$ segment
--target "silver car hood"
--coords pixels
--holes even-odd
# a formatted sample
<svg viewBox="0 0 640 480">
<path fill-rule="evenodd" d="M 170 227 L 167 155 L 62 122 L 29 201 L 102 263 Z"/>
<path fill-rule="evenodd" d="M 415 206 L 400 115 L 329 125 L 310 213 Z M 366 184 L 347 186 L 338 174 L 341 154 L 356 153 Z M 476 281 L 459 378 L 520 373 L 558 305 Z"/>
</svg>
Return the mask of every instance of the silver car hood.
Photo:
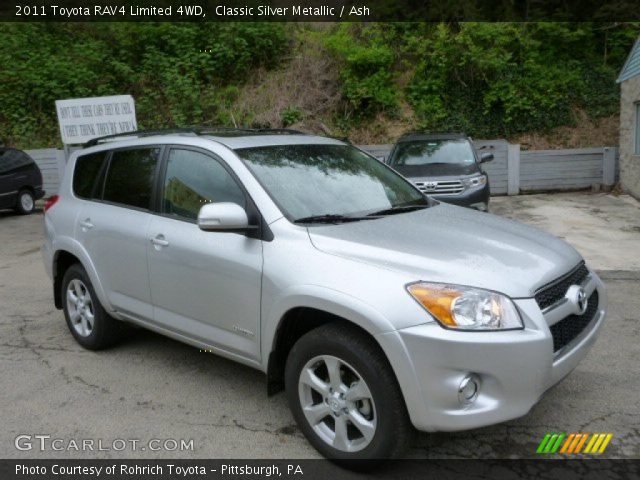
<svg viewBox="0 0 640 480">
<path fill-rule="evenodd" d="M 538 287 L 566 273 L 581 261 L 581 255 L 566 242 L 535 228 L 490 214 L 445 204 L 440 204 L 423 210 L 393 215 L 378 219 L 333 225 L 308 227 L 311 241 L 316 248 L 323 252 L 373 264 L 385 268 L 404 272 L 416 281 L 420 280 L 480 287 L 504 293 L 514 298 L 530 297 Z"/>
</svg>

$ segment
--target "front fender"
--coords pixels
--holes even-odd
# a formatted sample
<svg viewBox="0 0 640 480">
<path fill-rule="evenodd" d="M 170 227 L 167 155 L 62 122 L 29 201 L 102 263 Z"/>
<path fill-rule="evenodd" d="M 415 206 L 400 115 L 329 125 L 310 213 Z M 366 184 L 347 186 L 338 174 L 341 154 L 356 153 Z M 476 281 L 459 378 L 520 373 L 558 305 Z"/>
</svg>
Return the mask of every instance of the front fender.
<svg viewBox="0 0 640 480">
<path fill-rule="evenodd" d="M 373 336 L 380 333 L 395 330 L 390 321 L 378 311 L 358 298 L 330 288 L 316 285 L 301 285 L 291 287 L 280 293 L 268 306 L 263 308 L 261 327 L 262 370 L 267 371 L 267 365 L 270 352 L 274 350 L 277 332 L 281 322 L 287 312 L 295 308 L 314 308 L 346 319 L 362 328 Z"/>
</svg>

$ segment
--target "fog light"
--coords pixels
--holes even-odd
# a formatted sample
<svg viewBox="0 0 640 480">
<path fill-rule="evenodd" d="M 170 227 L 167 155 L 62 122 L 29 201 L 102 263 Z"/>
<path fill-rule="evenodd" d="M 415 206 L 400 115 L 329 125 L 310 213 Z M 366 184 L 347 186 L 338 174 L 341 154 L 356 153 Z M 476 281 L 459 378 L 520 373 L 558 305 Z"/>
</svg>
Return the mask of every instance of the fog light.
<svg viewBox="0 0 640 480">
<path fill-rule="evenodd" d="M 471 374 L 464 377 L 461 382 L 458 389 L 458 396 L 459 402 L 463 405 L 468 405 L 474 402 L 478 395 L 480 387 L 480 382 L 479 378 L 475 375 Z"/>
</svg>

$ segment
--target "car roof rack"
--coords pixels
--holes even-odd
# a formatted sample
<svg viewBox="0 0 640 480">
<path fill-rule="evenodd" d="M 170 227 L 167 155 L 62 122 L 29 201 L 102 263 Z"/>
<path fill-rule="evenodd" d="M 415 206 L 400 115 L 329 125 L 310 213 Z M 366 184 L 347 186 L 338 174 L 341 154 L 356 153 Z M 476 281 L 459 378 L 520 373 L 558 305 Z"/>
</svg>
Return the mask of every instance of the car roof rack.
<svg viewBox="0 0 640 480">
<path fill-rule="evenodd" d="M 195 129 L 198 135 L 204 135 L 228 137 L 235 136 L 264 135 L 309 135 L 306 133 L 298 130 L 283 128 L 260 128 L 238 127 L 200 127 Z"/>
<path fill-rule="evenodd" d="M 128 132 L 123 132 L 94 138 L 85 143 L 82 147 L 86 148 L 94 146 L 113 140 L 117 140 L 123 137 L 129 137 L 140 138 L 157 135 L 176 134 L 185 134 L 198 135 L 193 129 L 182 128 L 180 129 L 145 130 L 141 130 Z"/>
<path fill-rule="evenodd" d="M 468 138 L 466 134 L 461 132 L 427 132 L 415 131 L 413 132 L 408 132 L 402 135 L 401 136 L 398 141 L 413 139 L 447 139 Z"/>
<path fill-rule="evenodd" d="M 292 129 L 280 128 L 254 128 L 232 127 L 187 127 L 185 128 L 175 128 L 152 130 L 139 130 L 135 131 L 118 133 L 94 138 L 85 143 L 82 147 L 87 148 L 111 141 L 127 137 L 141 138 L 151 136 L 176 134 L 180 135 L 203 136 L 201 135 L 222 136 L 233 136 L 274 134 L 305 134 L 304 132 Z"/>
</svg>

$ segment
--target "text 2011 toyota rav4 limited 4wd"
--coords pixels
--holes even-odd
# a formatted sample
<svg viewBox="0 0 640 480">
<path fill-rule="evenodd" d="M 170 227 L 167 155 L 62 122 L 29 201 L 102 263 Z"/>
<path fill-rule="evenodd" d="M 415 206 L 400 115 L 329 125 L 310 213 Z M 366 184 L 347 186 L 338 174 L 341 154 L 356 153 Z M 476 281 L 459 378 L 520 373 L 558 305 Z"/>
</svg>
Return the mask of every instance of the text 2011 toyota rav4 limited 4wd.
<svg viewBox="0 0 640 480">
<path fill-rule="evenodd" d="M 595 340 L 606 313 L 604 285 L 570 245 L 543 232 L 509 220 L 434 201 L 388 167 L 353 146 L 337 140 L 289 131 L 216 130 L 165 134 L 139 133 L 127 138 L 104 138 L 73 154 L 67 166 L 58 196 L 46 204 L 44 260 L 53 282 L 55 305 L 63 310 L 71 333 L 84 348 L 100 349 L 115 340 L 122 321 L 136 324 L 265 371 L 270 393 L 284 387 L 294 417 L 309 441 L 325 456 L 340 459 L 394 457 L 400 455 L 414 428 L 425 431 L 453 431 L 489 425 L 525 415 L 547 390 L 575 368 Z"/>
</svg>

